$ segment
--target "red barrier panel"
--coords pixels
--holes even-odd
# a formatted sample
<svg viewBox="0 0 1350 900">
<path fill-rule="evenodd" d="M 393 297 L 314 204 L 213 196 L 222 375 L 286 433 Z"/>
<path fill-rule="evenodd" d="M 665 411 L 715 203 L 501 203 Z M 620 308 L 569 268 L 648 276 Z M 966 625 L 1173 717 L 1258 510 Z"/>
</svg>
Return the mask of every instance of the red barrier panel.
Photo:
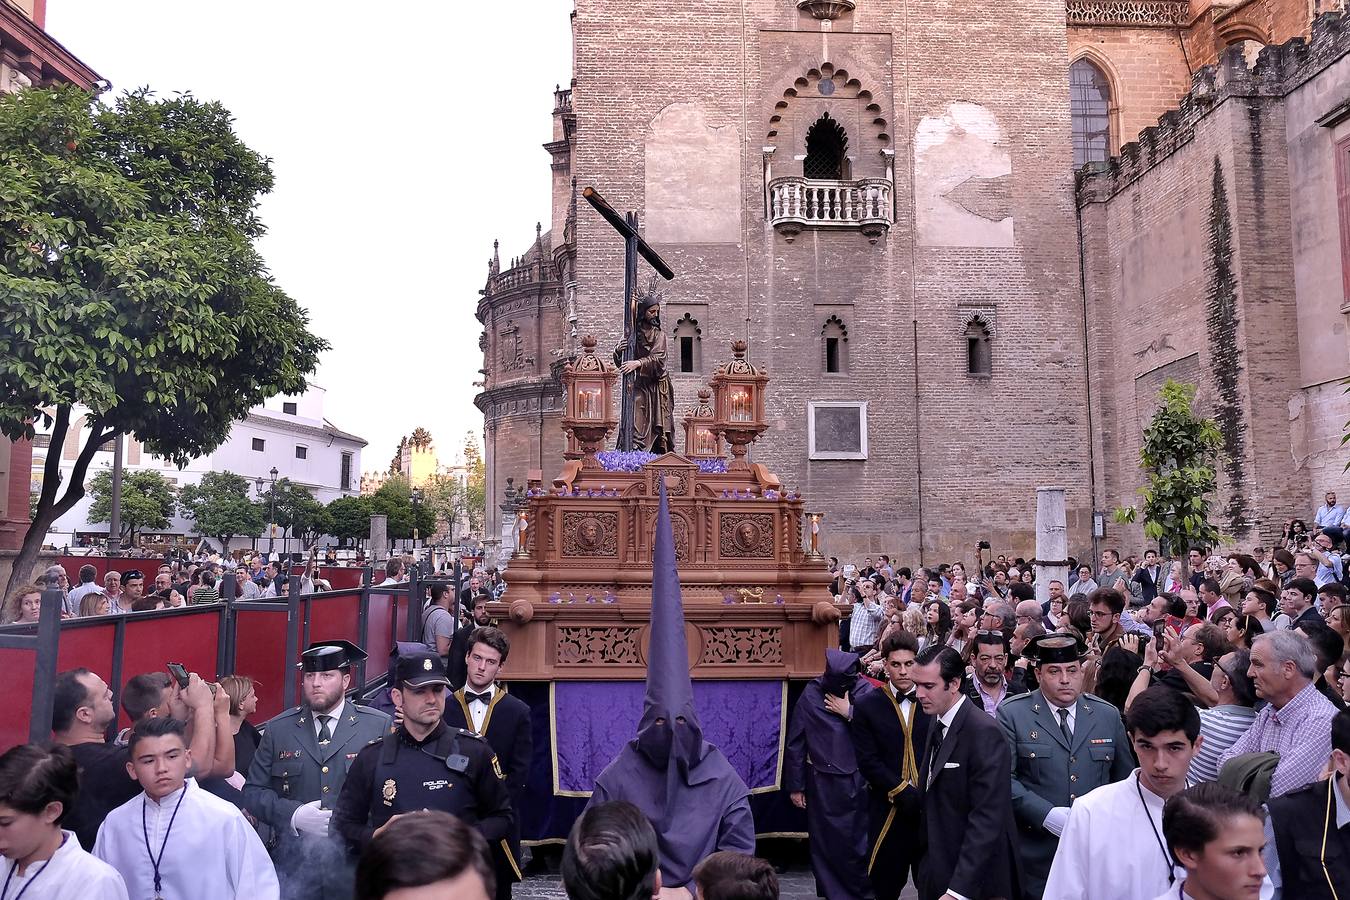
<svg viewBox="0 0 1350 900">
<path fill-rule="evenodd" d="M 359 645 L 361 641 L 359 631 L 359 618 L 360 596 L 311 599 L 302 600 L 302 616 L 304 612 L 304 606 L 308 608 L 310 627 L 309 634 L 311 643 L 338 639 L 347 640 Z"/>
<path fill-rule="evenodd" d="M 152 672 L 166 672 L 167 662 L 177 662 L 208 681 L 216 681 L 221 673 L 216 672 L 218 643 L 223 611 L 217 607 L 207 607 L 199 610 L 191 609 L 172 616 L 143 618 L 133 615 L 127 618 L 124 648 L 123 671 L 124 682 L 136 675 Z M 130 722 L 123 713 L 120 717 L 122 726 L 129 726 Z"/>
<path fill-rule="evenodd" d="M 254 679 L 258 702 L 258 710 L 253 721 L 265 721 L 283 710 L 285 677 L 294 677 L 294 660 L 285 660 L 287 613 L 286 604 L 278 604 L 278 611 L 236 610 L 236 635 L 235 672 L 230 674 L 246 675 Z"/>
<path fill-rule="evenodd" d="M 370 597 L 369 614 L 369 639 L 365 650 L 372 659 L 386 659 L 396 641 L 403 640 L 406 633 L 408 599 L 407 595 L 392 595 L 371 593 Z M 368 668 L 368 672 L 373 675 L 382 670 Z M 391 610 L 395 610 L 392 616 L 393 624 L 391 629 Z"/>
<path fill-rule="evenodd" d="M 0 670 L 5 673 L 4 703 L 0 703 L 0 748 L 6 749 L 17 744 L 26 743 L 28 738 L 32 693 L 37 654 L 31 650 L 0 649 Z M 57 672 L 78 667 L 85 667 L 109 682 L 112 676 L 112 658 L 116 620 L 109 617 L 92 624 L 87 619 L 77 627 L 63 626 L 58 653 Z"/>
</svg>

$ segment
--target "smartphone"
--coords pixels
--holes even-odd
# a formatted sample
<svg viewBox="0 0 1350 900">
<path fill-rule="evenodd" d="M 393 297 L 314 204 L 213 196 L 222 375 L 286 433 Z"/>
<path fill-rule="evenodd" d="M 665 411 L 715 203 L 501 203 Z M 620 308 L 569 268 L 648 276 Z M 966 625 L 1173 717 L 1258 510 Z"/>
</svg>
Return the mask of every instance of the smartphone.
<svg viewBox="0 0 1350 900">
<path fill-rule="evenodd" d="M 179 684 L 180 688 L 186 688 L 190 680 L 190 675 L 184 666 L 181 663 L 169 662 L 165 665 L 169 673 Z"/>
<path fill-rule="evenodd" d="M 1166 620 L 1153 624 L 1155 649 L 1161 652 L 1164 647 L 1164 634 L 1166 627 Z"/>
</svg>

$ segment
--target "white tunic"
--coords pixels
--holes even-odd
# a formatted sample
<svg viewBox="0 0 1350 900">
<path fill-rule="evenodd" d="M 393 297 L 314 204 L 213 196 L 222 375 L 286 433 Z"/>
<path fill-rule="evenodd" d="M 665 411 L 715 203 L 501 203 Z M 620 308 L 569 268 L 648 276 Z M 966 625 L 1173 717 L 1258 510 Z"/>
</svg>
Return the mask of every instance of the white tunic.
<svg viewBox="0 0 1350 900">
<path fill-rule="evenodd" d="M 1174 870 L 1158 841 L 1162 834 L 1162 810 L 1165 801 L 1140 783 L 1138 768 L 1125 780 L 1097 788 L 1073 803 L 1050 870 L 1043 900 L 1133 900 L 1152 898 L 1177 889 L 1175 883 L 1169 885 L 1168 876 Z M 1176 884 L 1185 878 L 1185 869 L 1175 867 Z"/>
<path fill-rule="evenodd" d="M 80 845 L 74 833 L 62 830 L 64 842 L 49 861 L 30 865 L 22 876 L 18 873 L 12 861 L 6 859 L 4 870 L 0 874 L 0 900 L 14 900 L 23 891 L 23 900 L 65 900 L 70 897 L 85 900 L 128 900 L 128 894 L 122 878 L 111 866 L 87 853 Z"/>
<path fill-rule="evenodd" d="M 273 865 L 258 836 L 235 806 L 203 790 L 189 777 L 184 788 L 156 803 L 143 793 L 112 811 L 99 829 L 93 854 L 113 866 L 123 877 L 131 900 L 154 900 L 154 869 L 146 845 L 146 841 L 158 857 L 162 843 L 165 848 L 160 866 L 162 900 L 279 900 L 279 886 Z M 181 794 L 182 804 L 165 845 L 165 835 Z"/>
</svg>

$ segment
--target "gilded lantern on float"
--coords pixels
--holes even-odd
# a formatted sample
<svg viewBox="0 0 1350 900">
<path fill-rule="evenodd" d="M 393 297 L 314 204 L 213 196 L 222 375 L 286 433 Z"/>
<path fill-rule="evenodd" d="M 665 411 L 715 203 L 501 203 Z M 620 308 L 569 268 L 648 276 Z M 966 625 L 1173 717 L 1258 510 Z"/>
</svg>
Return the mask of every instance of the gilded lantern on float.
<svg viewBox="0 0 1350 900">
<path fill-rule="evenodd" d="M 724 451 L 721 437 L 714 426 L 715 414 L 711 401 L 711 391 L 705 388 L 698 391 L 696 403 L 682 419 L 685 436 L 685 457 L 692 459 L 715 459 L 724 457 Z"/>
<path fill-rule="evenodd" d="M 577 358 L 563 366 L 562 377 L 566 404 L 565 415 L 561 423 L 580 447 L 583 468 L 599 468 L 596 455 L 608 434 L 617 427 L 617 419 L 611 414 L 614 407 L 613 394 L 619 371 L 613 364 L 595 354 L 596 340 L 592 335 L 582 337 L 582 352 Z"/>
<path fill-rule="evenodd" d="M 747 345 L 743 340 L 737 340 L 732 344 L 733 360 L 718 367 L 711 380 L 714 414 L 713 431 L 725 440 L 731 449 L 732 459 L 728 466 L 728 470 L 745 470 L 749 467 L 745 457 L 748 447 L 767 426 L 764 414 L 764 398 L 768 375 L 745 360 Z"/>
</svg>

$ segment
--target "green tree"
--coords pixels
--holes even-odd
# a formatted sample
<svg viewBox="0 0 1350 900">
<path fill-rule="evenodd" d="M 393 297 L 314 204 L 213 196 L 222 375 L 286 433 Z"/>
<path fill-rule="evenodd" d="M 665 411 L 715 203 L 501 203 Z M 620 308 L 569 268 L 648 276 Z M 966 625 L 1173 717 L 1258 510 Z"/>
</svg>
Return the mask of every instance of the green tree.
<svg viewBox="0 0 1350 900">
<path fill-rule="evenodd" d="M 156 530 L 166 528 L 175 510 L 175 489 L 162 474 L 154 470 L 124 471 L 122 483 L 120 511 L 121 537 L 125 546 L 134 546 L 136 533 L 146 529 Z M 112 470 L 105 468 L 96 473 L 86 488 L 93 501 L 88 514 L 88 521 L 92 523 L 111 522 Z"/>
<path fill-rule="evenodd" d="M 374 511 L 369 497 L 362 496 L 350 496 L 335 499 L 328 504 L 325 510 L 329 519 L 328 533 L 337 538 L 343 547 L 350 540 L 358 543 L 369 536 L 370 517 Z"/>
<path fill-rule="evenodd" d="M 1185 569 L 1186 551 L 1192 546 L 1213 547 L 1222 539 L 1222 534 L 1210 521 L 1210 507 L 1217 485 L 1216 467 L 1223 438 L 1214 420 L 1197 416 L 1192 407 L 1196 386 L 1167 379 L 1160 392 L 1161 405 L 1144 431 L 1140 457 L 1141 467 L 1148 477 L 1148 483 L 1140 489 L 1145 536 L 1159 543 L 1161 553 L 1180 558 Z M 1117 522 L 1134 522 L 1137 514 L 1135 506 L 1115 510 Z"/>
<path fill-rule="evenodd" d="M 207 472 L 197 485 L 184 485 L 179 492 L 179 502 L 185 517 L 193 521 L 198 533 L 217 539 L 226 551 L 230 539 L 238 535 L 257 536 L 266 524 L 266 512 L 261 505 L 249 499 L 250 482 L 245 477 L 228 472 Z"/>
<path fill-rule="evenodd" d="M 465 438 L 464 455 L 467 469 L 466 484 L 466 514 L 471 532 L 480 534 L 485 526 L 487 497 L 485 465 L 478 438 L 474 432 L 468 431 Z"/>
<path fill-rule="evenodd" d="M 317 525 L 323 524 L 317 521 L 324 509 L 323 504 L 316 500 L 307 488 L 283 477 L 261 497 L 260 506 L 274 516 L 275 524 L 281 527 L 285 536 L 296 536 L 309 543 Z"/>
<path fill-rule="evenodd" d="M 412 538 L 415 526 L 420 538 L 426 538 L 435 532 L 435 513 L 425 501 L 418 505 L 416 518 L 414 518 L 414 506 L 411 499 L 411 487 L 408 479 L 400 475 L 389 477 L 371 497 L 372 513 L 386 515 L 387 536 L 392 540 Z"/>
<path fill-rule="evenodd" d="M 13 439 L 31 436 L 38 418 L 51 425 L 51 445 L 61 447 L 72 428 L 81 436 L 72 472 L 62 484 L 57 453 L 48 454 L 35 514 L 13 568 L 10 585 L 31 570 L 50 525 L 84 496 L 87 471 L 96 449 L 122 434 L 134 433 L 148 451 L 182 465 L 217 448 L 251 407 L 278 393 L 301 393 L 327 343 L 309 332 L 306 313 L 272 281 L 254 244 L 265 231 L 257 215 L 258 198 L 274 186 L 269 161 L 239 141 L 226 108 L 182 94 L 160 100 L 144 89 L 123 95 L 106 107 L 88 93 L 67 85 L 0 96 L 0 416 L 0 432 Z"/>
<path fill-rule="evenodd" d="M 437 474 L 429 479 L 424 488 L 424 501 L 432 512 L 438 527 L 440 522 L 445 521 L 451 540 L 460 536 L 455 533 L 460 526 L 460 522 L 467 519 L 468 505 L 468 491 L 464 481 L 456 477 Z"/>
</svg>

